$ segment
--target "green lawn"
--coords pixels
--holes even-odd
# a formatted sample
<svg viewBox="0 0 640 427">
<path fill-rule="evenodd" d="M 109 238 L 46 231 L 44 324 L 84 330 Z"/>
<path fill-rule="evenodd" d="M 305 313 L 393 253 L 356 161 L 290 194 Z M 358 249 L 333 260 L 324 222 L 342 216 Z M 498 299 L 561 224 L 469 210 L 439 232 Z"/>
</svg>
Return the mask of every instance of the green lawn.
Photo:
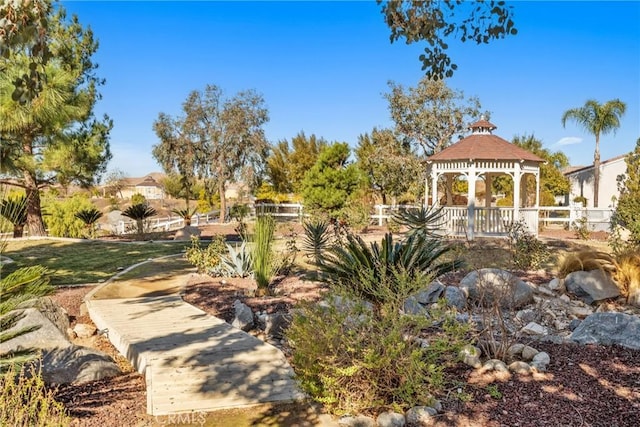
<svg viewBox="0 0 640 427">
<path fill-rule="evenodd" d="M 180 253 L 188 246 L 190 242 L 181 242 L 157 243 L 153 242 L 123 243 L 100 241 L 83 241 L 79 242 L 48 240 L 23 240 L 9 242 L 3 254 L 16 262 L 3 267 L 2 274 L 7 274 L 18 268 L 33 265 L 42 265 L 50 269 L 52 273 L 51 281 L 53 285 L 65 285 L 95 283 L 106 280 L 121 270 L 137 263 L 151 258 Z"/>
</svg>

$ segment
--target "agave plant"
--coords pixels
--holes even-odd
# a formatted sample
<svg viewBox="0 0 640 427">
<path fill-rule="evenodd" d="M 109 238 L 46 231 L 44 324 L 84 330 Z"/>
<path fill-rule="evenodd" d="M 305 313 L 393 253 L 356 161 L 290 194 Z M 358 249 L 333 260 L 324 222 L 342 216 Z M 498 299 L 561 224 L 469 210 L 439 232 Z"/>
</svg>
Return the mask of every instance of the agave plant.
<svg viewBox="0 0 640 427">
<path fill-rule="evenodd" d="M 21 195 L 16 197 L 10 197 L 4 200 L 0 204 L 0 214 L 13 225 L 13 237 L 18 238 L 23 236 L 23 230 L 27 220 L 27 200 L 25 195 Z"/>
<path fill-rule="evenodd" d="M 246 245 L 246 242 L 242 242 L 242 244 L 237 248 L 229 244 L 226 245 L 228 252 L 226 255 L 222 255 L 221 260 L 221 265 L 225 273 L 233 277 L 247 277 L 251 275 L 252 271 L 252 263 L 251 254 Z"/>
<path fill-rule="evenodd" d="M 195 215 L 197 211 L 197 207 L 192 210 L 187 207 L 188 208 L 180 209 L 175 209 L 171 211 L 184 219 L 185 226 L 190 226 L 191 224 L 191 218 Z"/>
<path fill-rule="evenodd" d="M 313 258 L 315 265 L 319 265 L 322 260 L 322 253 L 327 250 L 331 241 L 331 236 L 329 228 L 329 224 L 325 221 L 311 221 L 309 222 L 304 222 L 303 227 L 305 235 L 302 245 L 302 247 L 308 256 Z"/>
<path fill-rule="evenodd" d="M 137 229 L 139 235 L 144 234 L 144 220 L 156 214 L 156 210 L 152 207 L 143 202 L 139 204 L 135 204 L 129 207 L 124 211 L 123 210 L 122 215 L 132 219 L 136 221 Z"/>
<path fill-rule="evenodd" d="M 393 220 L 400 225 L 404 225 L 409 229 L 408 234 L 420 233 L 426 236 L 436 237 L 440 237 L 439 231 L 442 227 L 444 223 L 444 213 L 441 207 L 419 207 L 421 208 L 402 210 L 396 212 L 392 217 Z"/>
<path fill-rule="evenodd" d="M 432 278 L 447 272 L 454 271 L 462 266 L 462 260 L 442 261 L 443 256 L 452 250 L 452 246 L 445 244 L 442 240 L 427 237 L 420 233 L 413 233 L 403 242 L 394 242 L 392 234 L 387 232 L 379 245 L 376 241 L 368 245 L 358 236 L 348 234 L 346 244 L 342 246 L 333 246 L 322 257 L 320 268 L 327 282 L 349 289 L 361 297 L 377 305 L 384 303 L 387 299 L 409 294 L 416 291 Z"/>
<path fill-rule="evenodd" d="M 95 223 L 104 215 L 101 211 L 94 207 L 93 208 L 80 210 L 81 211 L 76 212 L 74 216 L 82 221 L 85 225 L 89 232 L 90 237 L 95 237 Z"/>
</svg>

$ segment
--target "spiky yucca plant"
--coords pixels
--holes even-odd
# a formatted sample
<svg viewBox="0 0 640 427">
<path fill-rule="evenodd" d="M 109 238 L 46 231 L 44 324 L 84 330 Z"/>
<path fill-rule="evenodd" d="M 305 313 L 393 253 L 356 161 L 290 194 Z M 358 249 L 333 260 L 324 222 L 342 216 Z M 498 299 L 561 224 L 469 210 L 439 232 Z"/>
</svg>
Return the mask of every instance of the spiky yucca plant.
<svg viewBox="0 0 640 427">
<path fill-rule="evenodd" d="M 616 262 L 612 256 L 604 252 L 591 250 L 583 250 L 581 251 L 569 253 L 560 259 L 558 266 L 558 278 L 564 278 L 569 274 L 576 271 L 582 271 L 601 270 L 610 274 L 616 270 Z"/>
<path fill-rule="evenodd" d="M 25 195 L 21 195 L 16 197 L 9 197 L 0 203 L 0 215 L 10 222 L 13 226 L 13 237 L 18 238 L 23 236 L 23 230 L 27 220 L 27 200 Z"/>
<path fill-rule="evenodd" d="M 419 208 L 402 210 L 393 214 L 392 219 L 396 223 L 409 229 L 408 234 L 412 234 L 419 233 L 428 236 L 437 238 L 441 236 L 438 232 L 443 227 L 444 221 L 444 212 L 442 207 L 421 207 Z"/>
<path fill-rule="evenodd" d="M 305 235 L 302 245 L 303 250 L 306 252 L 307 256 L 312 257 L 315 265 L 320 265 L 323 252 L 327 250 L 331 241 L 331 234 L 329 228 L 329 222 L 318 220 L 316 221 L 307 221 L 303 223 L 303 227 Z"/>
<path fill-rule="evenodd" d="M 135 204 L 129 207 L 122 212 L 122 215 L 132 219 L 136 221 L 137 229 L 139 235 L 144 234 L 144 220 L 155 215 L 156 215 L 156 210 L 152 207 L 144 203 L 138 203 L 140 204 Z"/>
<path fill-rule="evenodd" d="M 80 210 L 73 215 L 82 221 L 85 225 L 89 232 L 89 236 L 92 238 L 95 237 L 95 223 L 104 215 L 101 211 L 94 207 L 93 208 Z"/>
<path fill-rule="evenodd" d="M 335 245 L 322 256 L 320 267 L 326 281 L 331 284 L 349 288 L 362 298 L 378 305 L 385 302 L 385 299 L 393 295 L 413 293 L 426 284 L 428 280 L 450 271 L 454 271 L 462 266 L 462 260 L 442 261 L 443 256 L 452 250 L 452 246 L 446 244 L 440 239 L 426 237 L 423 233 L 415 232 L 404 241 L 394 243 L 392 233 L 386 233 L 379 245 L 376 241 L 368 245 L 358 236 L 348 234 L 345 246 Z M 404 289 L 403 285 L 410 282 L 416 289 Z"/>
</svg>

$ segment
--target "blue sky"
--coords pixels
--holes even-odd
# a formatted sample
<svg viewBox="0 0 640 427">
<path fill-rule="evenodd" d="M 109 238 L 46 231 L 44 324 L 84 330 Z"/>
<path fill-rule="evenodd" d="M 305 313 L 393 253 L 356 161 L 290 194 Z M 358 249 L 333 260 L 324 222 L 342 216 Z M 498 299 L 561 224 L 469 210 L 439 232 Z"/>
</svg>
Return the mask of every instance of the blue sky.
<svg viewBox="0 0 640 427">
<path fill-rule="evenodd" d="M 160 112 L 177 116 L 189 92 L 215 83 L 229 96 L 247 88 L 263 93 L 271 119 L 264 129 L 270 142 L 291 138 L 301 131 L 355 146 L 358 136 L 375 128 L 392 126 L 385 97 L 388 80 L 414 87 L 423 75 L 418 57 L 422 47 L 389 42 L 389 31 L 375 1 L 347 2 L 123 2 L 65 1 L 64 7 L 92 29 L 101 46 L 93 59 L 99 64 L 98 74 L 107 80 L 95 113 L 108 115 L 115 121 L 110 143 L 114 157 L 108 169 L 120 169 L 133 178 L 161 169 L 150 154 L 152 146 L 159 142 L 151 127 Z M 513 2 L 518 35 L 486 45 L 450 42 L 450 55 L 460 68 L 447 84 L 469 96 L 477 96 L 498 128 L 494 133 L 510 141 L 514 135 L 534 134 L 548 149 L 565 152 L 573 165 L 592 163 L 594 138 L 573 124 L 561 126 L 561 116 L 566 109 L 582 106 L 590 97 L 602 102 L 618 97 L 628 105 L 618 133 L 601 136 L 602 160 L 630 152 L 640 136 L 640 1 L 616 2 Z"/>
</svg>

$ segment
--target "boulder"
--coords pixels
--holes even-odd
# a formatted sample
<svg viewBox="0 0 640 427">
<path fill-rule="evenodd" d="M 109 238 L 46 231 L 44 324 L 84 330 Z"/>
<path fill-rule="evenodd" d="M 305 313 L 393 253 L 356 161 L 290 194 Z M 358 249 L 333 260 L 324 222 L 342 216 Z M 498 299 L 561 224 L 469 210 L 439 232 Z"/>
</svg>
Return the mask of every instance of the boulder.
<svg viewBox="0 0 640 427">
<path fill-rule="evenodd" d="M 389 412 L 384 412 L 378 415 L 377 420 L 377 427 L 404 427 L 406 424 L 405 415 L 397 413 L 388 411 Z"/>
<path fill-rule="evenodd" d="M 531 372 L 531 368 L 530 365 L 525 362 L 521 361 L 515 361 L 508 366 L 508 369 L 512 372 L 516 373 L 517 374 L 527 374 Z"/>
<path fill-rule="evenodd" d="M 565 279 L 565 284 L 567 291 L 575 295 L 587 304 L 591 304 L 595 302 L 613 298 L 617 298 L 620 294 L 619 290 L 608 274 L 601 270 L 594 270 L 590 271 L 576 271 L 569 274 Z"/>
<path fill-rule="evenodd" d="M 534 322 L 531 322 L 521 329 L 521 332 L 525 334 L 532 335 L 536 335 L 540 336 L 548 334 L 548 330 L 543 326 L 539 324 Z"/>
<path fill-rule="evenodd" d="M 361 415 L 353 417 L 351 416 L 341 417 L 338 421 L 339 426 L 355 427 L 376 427 L 376 422 L 373 418 Z"/>
<path fill-rule="evenodd" d="M 122 373 L 120 369 L 110 356 L 98 350 L 88 348 L 75 345 L 70 345 L 65 348 L 52 349 L 44 353 L 41 362 L 41 374 L 46 384 L 50 385 L 73 384 L 79 384 L 111 377 L 119 375 Z"/>
<path fill-rule="evenodd" d="M 487 370 L 491 370 L 499 372 L 507 372 L 508 368 L 506 364 L 502 361 L 498 359 L 491 359 L 487 361 L 486 361 L 484 365 L 482 366 Z"/>
<path fill-rule="evenodd" d="M 589 316 L 580 323 L 570 336 L 570 340 L 583 344 L 618 345 L 636 350 L 640 350 L 640 317 L 630 315 L 623 313 L 605 312 L 603 313 L 595 313 Z"/>
<path fill-rule="evenodd" d="M 458 310 L 461 311 L 466 309 L 467 302 L 467 298 L 465 293 L 459 288 L 454 286 L 447 286 L 444 292 L 444 297 L 449 307 L 454 307 Z"/>
<path fill-rule="evenodd" d="M 254 318 L 253 313 L 250 307 L 243 303 L 239 300 L 235 300 L 233 305 L 235 312 L 235 317 L 231 324 L 233 326 L 246 332 L 250 330 L 254 327 Z"/>
<path fill-rule="evenodd" d="M 533 368 L 535 368 L 540 371 L 545 371 L 550 362 L 550 357 L 548 353 L 544 352 L 540 352 L 534 356 L 530 364 Z"/>
<path fill-rule="evenodd" d="M 22 318 L 18 321 L 14 327 L 3 332 L 19 331 L 25 328 L 37 328 L 35 330 L 13 338 L 7 341 L 0 343 L 0 354 L 26 349 L 42 349 L 63 348 L 71 345 L 67 338 L 66 329 L 62 331 L 43 314 L 37 308 L 28 308 L 23 310 L 15 310 L 9 313 L 22 313 Z"/>
<path fill-rule="evenodd" d="M 284 331 L 288 328 L 291 322 L 291 317 L 287 313 L 279 312 L 274 313 L 266 315 L 264 320 L 265 324 L 265 333 L 268 338 L 282 339 Z"/>
<path fill-rule="evenodd" d="M 39 297 L 41 298 L 33 299 L 21 304 L 19 308 L 35 308 L 42 314 L 62 332 L 65 333 L 70 326 L 69 317 L 67 311 L 50 297 Z"/>
<path fill-rule="evenodd" d="M 424 305 L 419 302 L 415 296 L 409 296 L 405 301 L 403 306 L 403 310 L 405 314 L 414 315 L 426 315 L 428 311 Z"/>
<path fill-rule="evenodd" d="M 514 343 L 508 348 L 507 353 L 512 356 L 515 357 L 520 357 L 525 346 L 524 344 L 518 343 Z"/>
<path fill-rule="evenodd" d="M 518 308 L 530 303 L 533 299 L 534 290 L 531 286 L 507 271 L 494 268 L 485 268 L 469 273 L 460 283 L 460 288 L 468 295 L 470 299 L 489 305 L 497 301 L 504 308 Z"/>
<path fill-rule="evenodd" d="M 445 289 L 444 285 L 438 281 L 434 281 L 424 290 L 418 292 L 415 296 L 416 299 L 420 304 L 427 305 L 437 302 L 440 298 Z"/>
<path fill-rule="evenodd" d="M 186 226 L 181 229 L 177 230 L 174 236 L 174 240 L 179 241 L 190 241 L 192 236 L 200 237 L 201 233 L 200 229 L 198 227 L 190 226 Z"/>
<path fill-rule="evenodd" d="M 538 350 L 532 347 L 528 346 L 524 346 L 521 353 L 522 357 L 523 360 L 528 362 L 534 359 L 534 358 L 539 352 Z"/>
<path fill-rule="evenodd" d="M 417 406 L 413 407 L 406 411 L 405 415 L 406 421 L 407 426 L 413 427 L 417 427 L 428 426 L 432 425 L 434 421 L 434 417 L 437 413 L 436 409 L 428 406 Z"/>
</svg>

